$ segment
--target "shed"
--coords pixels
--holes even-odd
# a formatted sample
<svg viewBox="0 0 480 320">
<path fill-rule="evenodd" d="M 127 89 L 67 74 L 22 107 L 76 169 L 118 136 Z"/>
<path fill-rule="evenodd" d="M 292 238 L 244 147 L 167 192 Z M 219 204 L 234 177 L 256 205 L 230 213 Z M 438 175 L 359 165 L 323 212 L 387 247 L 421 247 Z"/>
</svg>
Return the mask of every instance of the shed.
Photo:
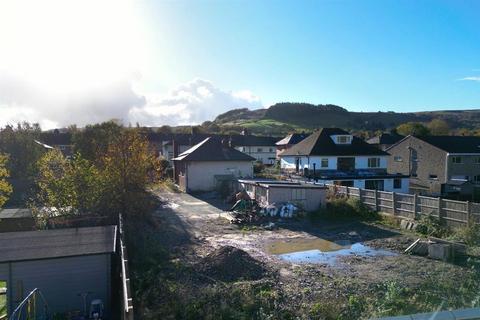
<svg viewBox="0 0 480 320">
<path fill-rule="evenodd" d="M 6 209 L 0 209 L 0 232 L 26 231 L 33 230 L 35 223 L 31 210 L 26 208 L 10 208 Z"/>
<path fill-rule="evenodd" d="M 251 199 L 255 199 L 259 205 L 263 207 L 275 203 L 283 203 L 288 202 L 293 203 L 304 209 L 307 212 L 316 210 L 324 206 L 326 202 L 326 197 L 327 187 L 320 185 L 303 183 L 280 181 L 254 180 L 239 180 L 239 183 L 243 189 L 247 192 Z"/>
<path fill-rule="evenodd" d="M 6 281 L 7 290 L 7 310 L 10 315 L 16 307 L 33 289 L 38 288 L 44 296 L 48 304 L 50 313 L 62 313 L 76 311 L 83 312 L 85 306 L 83 298 L 85 294 L 87 307 L 93 299 L 101 299 L 105 307 L 105 319 L 110 319 L 111 313 L 111 271 L 112 255 L 115 251 L 116 237 L 116 226 L 100 226 L 94 227 L 0 233 L 0 282 Z"/>
</svg>

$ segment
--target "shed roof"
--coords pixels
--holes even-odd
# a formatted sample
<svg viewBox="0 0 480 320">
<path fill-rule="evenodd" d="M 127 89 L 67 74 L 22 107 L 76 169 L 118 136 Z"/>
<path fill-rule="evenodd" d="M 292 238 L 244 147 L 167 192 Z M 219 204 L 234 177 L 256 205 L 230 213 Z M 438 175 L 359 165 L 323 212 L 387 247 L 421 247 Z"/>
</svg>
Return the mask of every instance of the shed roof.
<svg viewBox="0 0 480 320">
<path fill-rule="evenodd" d="M 349 133 L 339 128 L 324 128 L 315 132 L 297 144 L 288 149 L 279 156 L 313 155 L 336 156 L 373 155 L 389 155 L 389 154 L 367 143 L 361 139 L 353 136 L 352 139 L 351 144 L 340 145 L 335 143 L 331 138 L 332 135 L 349 135 Z"/>
<path fill-rule="evenodd" d="M 24 208 L 8 208 L 6 209 L 1 209 L 0 212 L 0 219 L 20 218 L 32 218 L 32 213 L 30 209 Z"/>
<path fill-rule="evenodd" d="M 116 231 L 116 226 L 99 226 L 95 227 L 75 228 L 33 231 L 17 232 L 0 233 L 0 245 L 1 251 L 0 258 L 0 262 L 6 262 L 28 260 L 33 260 L 64 257 L 107 253 L 111 253 L 115 252 Z"/>
<path fill-rule="evenodd" d="M 255 161 L 255 158 L 250 156 L 231 147 L 225 145 L 217 139 L 209 137 L 182 153 L 177 157 L 172 160 L 177 161 Z"/>
</svg>

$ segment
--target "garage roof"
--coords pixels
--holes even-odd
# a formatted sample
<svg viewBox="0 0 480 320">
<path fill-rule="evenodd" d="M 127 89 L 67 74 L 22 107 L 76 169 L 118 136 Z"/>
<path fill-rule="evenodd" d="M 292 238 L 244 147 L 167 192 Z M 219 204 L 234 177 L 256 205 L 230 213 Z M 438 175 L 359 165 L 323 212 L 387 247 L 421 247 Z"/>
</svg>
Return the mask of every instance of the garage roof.
<svg viewBox="0 0 480 320">
<path fill-rule="evenodd" d="M 99 226 L 97 227 L 74 228 L 62 229 L 33 231 L 0 233 L 0 262 L 6 262 L 55 258 L 74 256 L 98 254 L 115 252 L 116 232 L 116 226 Z"/>
</svg>

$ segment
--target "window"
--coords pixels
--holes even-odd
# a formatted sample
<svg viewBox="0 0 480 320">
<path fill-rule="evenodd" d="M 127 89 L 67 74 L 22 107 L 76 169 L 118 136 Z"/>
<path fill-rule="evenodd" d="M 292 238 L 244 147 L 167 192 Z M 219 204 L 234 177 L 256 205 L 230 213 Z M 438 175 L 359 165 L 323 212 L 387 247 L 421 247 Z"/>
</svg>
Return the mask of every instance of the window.
<svg viewBox="0 0 480 320">
<path fill-rule="evenodd" d="M 438 176 L 434 174 L 430 174 L 429 177 L 430 180 L 438 180 Z"/>
<path fill-rule="evenodd" d="M 397 162 L 402 162 L 403 160 L 401 156 L 394 156 L 394 161 Z"/>
<path fill-rule="evenodd" d="M 474 161 L 475 164 L 480 164 L 480 157 L 476 157 Z"/>
<path fill-rule="evenodd" d="M 371 168 L 376 168 L 380 167 L 380 158 L 368 158 L 368 167 Z"/>
<path fill-rule="evenodd" d="M 349 144 L 351 141 L 351 137 L 349 136 L 337 136 L 337 143 L 340 144 Z"/>
<path fill-rule="evenodd" d="M 269 152 L 274 152 L 274 149 L 273 148 L 269 148 Z"/>
<path fill-rule="evenodd" d="M 321 167 L 324 168 L 328 168 L 328 158 L 322 158 L 321 161 Z"/>
<path fill-rule="evenodd" d="M 382 180 L 365 180 L 365 189 L 376 190 L 383 191 L 384 187 L 384 181 Z"/>
<path fill-rule="evenodd" d="M 257 148 L 257 152 L 263 152 L 263 148 Z"/>
<path fill-rule="evenodd" d="M 450 180 L 464 181 L 468 181 L 469 176 L 468 178 L 468 176 L 460 175 L 454 175 L 450 177 Z"/>
<path fill-rule="evenodd" d="M 452 163 L 457 164 L 461 164 L 462 162 L 462 157 L 458 156 L 454 156 L 453 158 L 452 156 Z"/>
<path fill-rule="evenodd" d="M 393 180 L 393 185 L 394 189 L 401 189 L 402 187 L 402 179 L 398 178 L 397 178 Z"/>
<path fill-rule="evenodd" d="M 473 182 L 476 184 L 480 184 L 480 175 L 477 175 L 473 176 Z"/>
</svg>

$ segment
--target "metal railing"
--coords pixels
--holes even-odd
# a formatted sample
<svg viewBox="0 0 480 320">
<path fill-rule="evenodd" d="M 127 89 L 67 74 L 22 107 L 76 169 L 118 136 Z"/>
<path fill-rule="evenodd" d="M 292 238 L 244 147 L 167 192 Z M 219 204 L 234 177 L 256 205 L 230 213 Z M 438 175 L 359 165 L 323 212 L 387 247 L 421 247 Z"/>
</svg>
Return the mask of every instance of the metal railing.
<svg viewBox="0 0 480 320">
<path fill-rule="evenodd" d="M 130 282 L 128 264 L 128 258 L 127 251 L 126 247 L 124 243 L 124 237 L 123 220 L 121 215 L 119 215 L 119 238 L 120 256 L 121 270 L 122 292 L 122 319 L 132 320 L 134 319 L 133 312 L 133 304 L 130 287 Z"/>
<path fill-rule="evenodd" d="M 10 320 L 45 320 L 49 319 L 49 314 L 47 301 L 39 289 L 35 287 L 26 297 L 15 309 L 9 319 Z M 37 307 L 37 301 L 39 298 L 44 307 L 40 311 Z"/>
</svg>

